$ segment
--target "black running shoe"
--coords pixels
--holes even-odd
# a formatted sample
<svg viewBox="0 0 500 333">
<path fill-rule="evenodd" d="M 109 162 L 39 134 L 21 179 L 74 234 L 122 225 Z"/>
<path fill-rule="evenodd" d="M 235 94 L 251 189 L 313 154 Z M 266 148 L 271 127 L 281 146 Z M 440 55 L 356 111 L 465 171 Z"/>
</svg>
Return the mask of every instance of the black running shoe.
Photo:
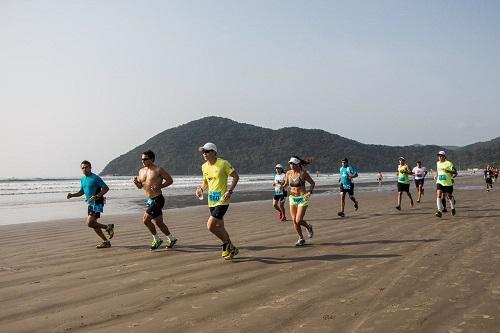
<svg viewBox="0 0 500 333">
<path fill-rule="evenodd" d="M 456 214 L 456 209 L 452 209 L 452 215 L 455 216 Z"/>
<path fill-rule="evenodd" d="M 435 214 L 436 217 L 441 218 L 442 216 L 442 212 L 441 211 L 437 211 Z"/>
<path fill-rule="evenodd" d="M 345 217 L 345 216 L 344 212 L 338 212 L 337 215 L 341 217 Z"/>
</svg>

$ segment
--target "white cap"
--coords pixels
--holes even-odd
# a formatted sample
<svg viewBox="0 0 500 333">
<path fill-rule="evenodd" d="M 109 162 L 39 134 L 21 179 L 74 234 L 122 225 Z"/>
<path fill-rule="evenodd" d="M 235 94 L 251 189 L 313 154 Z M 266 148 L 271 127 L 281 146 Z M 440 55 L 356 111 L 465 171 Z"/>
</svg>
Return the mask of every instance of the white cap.
<svg viewBox="0 0 500 333">
<path fill-rule="evenodd" d="M 399 160 L 405 160 L 405 158 L 401 156 L 400 158 L 399 156 Z"/>
<path fill-rule="evenodd" d="M 275 168 L 279 168 L 284 169 L 282 165 L 281 164 L 277 164 L 275 167 Z"/>
<path fill-rule="evenodd" d="M 210 142 L 208 142 L 203 145 L 203 146 L 198 148 L 199 151 L 203 151 L 214 150 L 216 152 L 217 152 L 217 148 L 215 144 Z"/>
<path fill-rule="evenodd" d="M 294 157 L 291 157 L 289 161 L 287 162 L 290 163 L 298 165 L 301 164 L 300 160 Z"/>
<path fill-rule="evenodd" d="M 445 151 L 440 151 L 436 154 L 439 155 L 441 155 L 446 156 Z"/>
</svg>

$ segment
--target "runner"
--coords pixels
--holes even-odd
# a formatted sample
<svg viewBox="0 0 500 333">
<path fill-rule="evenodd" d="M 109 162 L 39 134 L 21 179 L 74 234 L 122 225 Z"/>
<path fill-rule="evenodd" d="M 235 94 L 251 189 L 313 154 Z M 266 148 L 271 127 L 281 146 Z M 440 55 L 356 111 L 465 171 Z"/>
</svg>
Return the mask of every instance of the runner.
<svg viewBox="0 0 500 333">
<path fill-rule="evenodd" d="M 217 156 L 217 148 L 215 144 L 209 142 L 198 149 L 202 152 L 203 157 L 206 162 L 202 166 L 203 180 L 203 184 L 196 189 L 196 194 L 199 198 L 204 190 L 208 189 L 208 203 L 211 216 L 209 218 L 207 222 L 207 229 L 211 232 L 223 242 L 221 255 L 226 260 L 230 260 L 240 252 L 233 244 L 228 233 L 225 228 L 223 218 L 229 207 L 229 200 L 239 180 L 239 175 L 229 162 Z M 227 186 L 228 175 L 232 177 L 232 182 L 229 190 Z"/>
<path fill-rule="evenodd" d="M 414 178 L 415 184 L 417 191 L 418 194 L 417 203 L 420 203 L 421 199 L 421 197 L 424 193 L 424 188 L 423 188 L 425 177 L 427 174 L 427 170 L 426 168 L 422 166 L 421 161 L 417 161 L 416 163 L 417 165 L 413 168 L 412 173 L 414 174 Z"/>
<path fill-rule="evenodd" d="M 410 184 L 409 175 L 413 174 L 406 163 L 404 157 L 400 157 L 399 160 L 398 172 L 397 175 L 398 179 L 397 186 L 398 192 L 396 209 L 401 210 L 402 193 L 405 191 L 410 199 L 411 207 L 413 207 L 414 203 L 410 192 L 409 191 Z"/>
<path fill-rule="evenodd" d="M 153 240 L 151 244 L 150 250 L 153 251 L 159 248 L 163 242 L 157 232 L 155 225 L 152 221 L 156 222 L 156 226 L 166 235 L 166 248 L 172 248 L 177 241 L 176 237 L 171 233 L 163 220 L 162 208 L 164 207 L 165 199 L 162 193 L 162 189 L 170 186 L 173 182 L 172 177 L 161 167 L 154 164 L 155 158 L 154 151 L 148 150 L 143 152 L 141 158 L 143 166 L 139 171 L 138 176 L 134 177 L 133 181 L 138 189 L 143 189 L 146 197 L 146 210 L 143 216 L 143 222 L 153 236 Z"/>
<path fill-rule="evenodd" d="M 341 160 L 342 166 L 339 171 L 340 176 L 339 180 L 340 186 L 341 199 L 340 201 L 341 211 L 338 212 L 338 216 L 345 217 L 344 211 L 345 205 L 345 198 L 347 192 L 350 198 L 354 203 L 354 207 L 356 211 L 359 208 L 358 203 L 354 196 L 354 184 L 352 179 L 358 177 L 358 174 L 356 169 L 349 165 L 347 157 Z"/>
<path fill-rule="evenodd" d="M 283 189 L 282 186 L 285 182 L 285 174 L 283 166 L 281 164 L 277 164 L 275 167 L 274 184 L 273 182 L 274 191 L 273 206 L 279 213 L 279 220 L 285 223 L 286 219 L 285 209 L 284 205 L 287 194 L 286 189 Z"/>
<path fill-rule="evenodd" d="M 74 197 L 79 197 L 85 194 L 85 200 L 88 205 L 88 216 L 86 221 L 88 228 L 93 228 L 95 232 L 103 241 L 97 245 L 96 248 L 107 248 L 111 247 L 110 239 L 112 239 L 114 235 L 114 224 L 105 225 L 97 222 L 103 210 L 105 199 L 104 195 L 109 191 L 109 188 L 99 176 L 91 172 L 91 163 L 85 159 L 80 165 L 82 171 L 84 175 L 80 181 L 80 190 L 75 193 L 67 193 L 67 199 Z M 106 230 L 109 237 L 109 239 L 103 234 L 102 229 Z"/>
<path fill-rule="evenodd" d="M 313 226 L 309 224 L 303 219 L 307 209 L 311 195 L 316 184 L 307 171 L 303 170 L 302 166 L 310 163 L 310 160 L 304 160 L 296 156 L 292 156 L 289 161 L 290 170 L 287 171 L 285 178 L 285 183 L 282 187 L 286 189 L 289 185 L 290 189 L 289 201 L 290 203 L 290 211 L 295 229 L 299 237 L 298 241 L 296 242 L 295 246 L 304 246 L 305 242 L 302 231 L 301 226 L 304 226 L 307 230 L 308 238 L 313 238 Z M 306 191 L 306 182 L 310 183 L 309 191 Z"/>
<path fill-rule="evenodd" d="M 451 209 L 452 215 L 455 216 L 456 214 L 455 203 L 453 195 L 453 186 L 454 182 L 453 178 L 457 175 L 457 171 L 454 167 L 452 162 L 446 159 L 446 155 L 444 151 L 439 151 L 437 155 L 438 157 L 435 179 L 437 184 L 436 197 L 437 207 L 438 209 L 434 216 L 441 218 L 444 208 L 442 202 L 443 197 L 446 193 Z"/>
<path fill-rule="evenodd" d="M 380 188 L 382 184 L 383 178 L 382 172 L 379 171 L 377 177 L 378 187 Z"/>
<path fill-rule="evenodd" d="M 486 184 L 486 191 L 489 192 L 493 187 L 493 183 L 494 173 L 493 168 L 492 168 L 488 165 L 487 165 L 485 170 L 484 171 L 484 177 Z"/>
</svg>

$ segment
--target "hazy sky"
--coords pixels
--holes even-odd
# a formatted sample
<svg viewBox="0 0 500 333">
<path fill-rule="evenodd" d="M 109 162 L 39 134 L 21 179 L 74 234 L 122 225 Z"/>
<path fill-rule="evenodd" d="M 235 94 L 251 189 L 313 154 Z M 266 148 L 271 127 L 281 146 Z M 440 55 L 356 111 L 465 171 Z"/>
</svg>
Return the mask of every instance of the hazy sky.
<svg viewBox="0 0 500 333">
<path fill-rule="evenodd" d="M 223 116 L 237 121 L 275 129 L 290 126 L 323 129 L 361 142 L 392 145 L 423 144 L 464 145 L 500 136 L 500 1 L 188 1 L 61 1 L 41 1 L 0 0 L 0 106 L 2 125 L 0 133 L 0 178 L 80 175 L 79 164 L 82 159 L 90 159 L 97 173 L 112 159 L 126 152 L 162 131 L 209 115 Z"/>
</svg>

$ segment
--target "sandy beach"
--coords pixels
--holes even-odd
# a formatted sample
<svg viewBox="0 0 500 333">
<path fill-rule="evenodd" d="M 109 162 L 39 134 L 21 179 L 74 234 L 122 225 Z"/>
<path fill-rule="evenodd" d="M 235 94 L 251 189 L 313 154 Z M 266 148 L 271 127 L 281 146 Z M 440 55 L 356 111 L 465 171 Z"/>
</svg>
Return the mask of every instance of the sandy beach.
<svg viewBox="0 0 500 333">
<path fill-rule="evenodd" d="M 355 193 L 361 205 L 356 213 L 348 200 L 345 219 L 337 217 L 338 195 L 314 195 L 305 219 L 314 225 L 315 235 L 303 249 L 293 246 L 297 238 L 290 222 L 278 222 L 270 201 L 232 204 L 226 217 L 227 228 L 241 253 L 232 262 L 221 259 L 219 241 L 206 230 L 207 207 L 193 207 L 166 211 L 167 223 L 179 240 L 176 248 L 149 252 L 151 237 L 141 222 L 141 214 L 103 217 L 101 223 L 114 223 L 116 232 L 110 249 L 94 249 L 98 237 L 79 220 L 0 226 L 0 332 L 284 332 L 500 332 L 500 204 L 497 189 L 489 193 L 483 190 L 456 190 L 457 216 L 445 214 L 441 220 L 435 217 L 434 185 L 429 180 L 422 203 L 410 209 L 408 197 L 404 196 L 402 212 L 395 210 L 396 192 Z M 481 177 L 460 178 L 460 183 L 483 184 Z"/>
</svg>

